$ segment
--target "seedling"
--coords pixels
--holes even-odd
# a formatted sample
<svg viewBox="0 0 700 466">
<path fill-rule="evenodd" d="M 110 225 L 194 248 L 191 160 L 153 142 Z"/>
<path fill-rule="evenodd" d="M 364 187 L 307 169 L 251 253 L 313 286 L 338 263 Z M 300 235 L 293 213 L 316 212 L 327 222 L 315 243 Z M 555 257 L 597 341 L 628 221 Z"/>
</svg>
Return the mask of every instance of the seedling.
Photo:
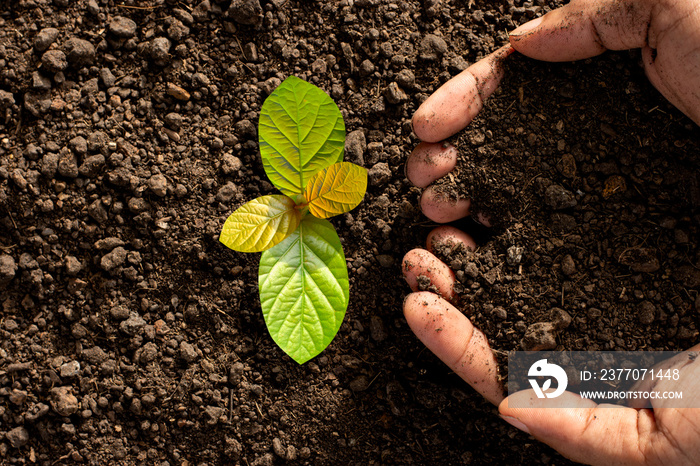
<svg viewBox="0 0 700 466">
<path fill-rule="evenodd" d="M 330 344 L 341 325 L 349 302 L 349 283 L 345 256 L 337 232 L 327 218 L 350 211 L 362 201 L 367 187 L 367 171 L 363 167 L 342 161 L 344 153 L 345 127 L 341 113 L 331 98 L 319 88 L 291 75 L 263 102 L 259 122 L 259 145 L 264 168 L 269 179 L 283 194 L 266 195 L 244 204 L 227 218 L 220 235 L 220 241 L 229 248 L 244 252 L 262 252 L 258 277 L 259 293 L 264 319 L 271 336 L 278 346 L 300 365 L 316 356 Z"/>
</svg>

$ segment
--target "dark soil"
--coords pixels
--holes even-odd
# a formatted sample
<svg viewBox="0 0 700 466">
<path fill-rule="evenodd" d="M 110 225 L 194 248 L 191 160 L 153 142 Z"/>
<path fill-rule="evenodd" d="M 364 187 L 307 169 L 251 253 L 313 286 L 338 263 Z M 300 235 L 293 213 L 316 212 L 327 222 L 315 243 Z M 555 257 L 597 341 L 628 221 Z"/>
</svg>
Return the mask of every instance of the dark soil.
<svg viewBox="0 0 700 466">
<path fill-rule="evenodd" d="M 566 459 L 499 420 L 494 410 L 417 342 L 400 313 L 406 287 L 399 267 L 404 253 L 421 244 L 432 226 L 417 208 L 420 192 L 404 179 L 403 162 L 417 142 L 409 121 L 420 103 L 449 78 L 507 41 L 507 31 L 559 4 L 552 2 L 426 0 L 389 3 L 380 0 L 266 1 L 219 1 L 0 0 L 0 439 L 0 463 L 5 464 L 446 464 L 568 464 Z M 669 105 L 645 80 L 634 51 L 574 64 L 547 65 L 511 57 L 504 87 L 458 141 L 464 164 L 453 187 L 487 199 L 498 199 L 500 226 L 488 231 L 466 222 L 481 241 L 477 253 L 447 255 L 463 286 L 462 305 L 500 352 L 536 344 L 575 349 L 681 349 L 698 340 L 698 128 Z M 257 148 L 256 122 L 263 99 L 291 73 L 324 88 L 341 107 L 349 134 L 345 158 L 370 169 L 370 187 L 362 205 L 335 221 L 348 261 L 352 294 L 346 319 L 332 345 L 313 361 L 299 367 L 271 342 L 257 298 L 257 255 L 232 252 L 217 241 L 222 222 L 238 205 L 274 190 L 266 180 Z M 525 338 L 537 322 L 544 339 Z"/>
</svg>

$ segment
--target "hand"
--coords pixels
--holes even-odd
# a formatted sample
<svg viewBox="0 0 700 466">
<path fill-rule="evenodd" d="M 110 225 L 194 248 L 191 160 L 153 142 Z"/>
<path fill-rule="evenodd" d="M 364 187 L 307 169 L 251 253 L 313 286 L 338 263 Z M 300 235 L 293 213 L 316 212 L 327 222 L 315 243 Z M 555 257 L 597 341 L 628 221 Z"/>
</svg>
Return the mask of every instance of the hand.
<svg viewBox="0 0 700 466">
<path fill-rule="evenodd" d="M 423 343 L 456 373 L 487 399 L 497 405 L 502 418 L 512 425 L 554 448 L 563 455 L 577 462 L 602 465 L 619 464 L 696 464 L 700 453 L 700 413 L 694 408 L 677 409 L 667 406 L 676 400 L 654 400 L 653 409 L 639 408 L 605 407 L 567 391 L 556 399 L 564 408 L 552 408 L 552 400 L 537 399 L 532 390 L 520 391 L 504 399 L 503 389 L 497 379 L 496 361 L 485 337 L 463 314 L 444 299 L 430 292 L 414 292 L 405 300 L 404 311 L 408 324 Z M 649 391 L 683 391 L 684 404 L 696 406 L 700 403 L 700 360 L 681 367 L 679 381 L 665 381 Z M 422 273 L 445 289 L 449 289 L 450 283 L 444 280 L 444 272 L 423 257 L 406 257 L 407 263 L 418 258 L 419 269 L 409 266 L 406 274 L 409 281 L 414 273 Z M 692 351 L 700 350 L 697 344 Z"/>
<path fill-rule="evenodd" d="M 414 133 L 423 141 L 435 143 L 444 140 L 464 128 L 481 109 L 486 98 L 496 89 L 502 75 L 498 65 L 502 59 L 514 50 L 534 59 L 556 62 L 578 60 L 598 55 L 607 50 L 621 50 L 641 48 L 644 66 L 650 82 L 674 105 L 700 125 L 700 0 L 574 0 L 567 5 L 521 26 L 510 34 L 510 44 L 472 66 L 445 84 L 419 108 L 413 118 Z"/>
<path fill-rule="evenodd" d="M 470 201 L 443 199 L 429 187 L 432 182 L 448 173 L 456 165 L 457 151 L 439 142 L 461 130 L 471 121 L 500 82 L 502 61 L 515 50 L 533 58 L 550 61 L 567 61 L 590 57 L 608 50 L 641 48 L 645 68 L 651 82 L 669 101 L 700 125 L 700 4 L 698 0 L 615 0 L 595 1 L 573 0 L 570 4 L 522 26 L 511 34 L 510 43 L 472 66 L 443 86 L 419 108 L 413 119 L 414 132 L 423 141 L 410 156 L 406 166 L 407 176 L 415 185 L 425 189 L 421 199 L 421 207 L 426 216 L 439 223 L 447 223 L 469 215 Z M 539 408 L 541 401 L 530 391 L 520 392 L 504 400 L 503 389 L 497 378 L 497 364 L 486 338 L 466 317 L 448 302 L 453 296 L 454 274 L 429 251 L 415 249 L 405 256 L 403 266 L 406 279 L 413 290 L 417 290 L 419 276 L 427 277 L 441 296 L 428 292 L 414 292 L 404 301 L 404 312 L 409 325 L 426 346 L 489 401 L 499 405 L 499 412 L 505 420 L 553 447 L 570 459 L 591 464 L 695 464 L 700 450 L 700 415 L 693 409 L 677 410 L 655 402 L 652 409 L 604 408 L 566 392 L 561 399 L 574 408 Z M 461 242 L 474 249 L 474 241 L 459 230 L 443 225 L 428 236 L 428 250 L 441 243 Z M 682 390 L 687 394 L 700 392 L 700 365 L 695 363 L 683 367 L 679 386 L 664 386 L 663 390 Z M 515 397 L 533 408 L 508 408 Z"/>
</svg>

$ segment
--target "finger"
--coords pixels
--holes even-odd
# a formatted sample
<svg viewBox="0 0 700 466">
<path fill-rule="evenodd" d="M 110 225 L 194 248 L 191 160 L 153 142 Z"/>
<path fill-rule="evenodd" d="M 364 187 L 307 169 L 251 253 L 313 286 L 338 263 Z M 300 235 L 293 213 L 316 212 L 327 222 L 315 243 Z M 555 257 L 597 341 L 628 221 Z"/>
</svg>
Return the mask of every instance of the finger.
<svg viewBox="0 0 700 466">
<path fill-rule="evenodd" d="M 485 101 L 497 87 L 502 77 L 502 62 L 513 50 L 510 45 L 506 45 L 466 69 L 443 85 L 422 104 L 413 116 L 413 129 L 415 133 L 422 141 L 431 142 L 438 142 L 455 134 L 465 127 L 480 111 Z"/>
<path fill-rule="evenodd" d="M 409 295 L 404 302 L 404 314 L 409 325 L 418 338 L 440 359 L 458 375 L 489 401 L 497 405 L 503 398 L 503 390 L 498 379 L 497 363 L 484 334 L 473 326 L 467 317 L 445 300 L 430 292 L 417 292 Z"/>
<path fill-rule="evenodd" d="M 428 235 L 426 242 L 426 244 L 428 251 L 433 252 L 436 247 L 445 246 L 449 247 L 453 249 L 461 245 L 473 251 L 477 248 L 476 243 L 472 237 L 461 230 L 454 227 L 445 225 L 433 229 Z"/>
<path fill-rule="evenodd" d="M 607 50 L 623 50 L 642 47 L 646 45 L 652 6 L 656 2 L 633 0 L 602 0 L 598 1 L 580 0 L 573 0 L 569 4 L 554 10 L 519 27 L 510 34 L 510 42 L 514 49 L 531 58 L 552 62 L 571 61 L 596 56 Z"/>
<path fill-rule="evenodd" d="M 642 49 L 642 59 L 647 77 L 654 87 L 672 104 L 700 126 L 700 97 L 697 92 L 699 69 L 698 60 L 683 58 L 675 60 L 668 54 L 682 54 L 682 51 L 675 49 L 660 56 L 657 50 L 647 46 Z M 695 42 L 700 41 L 700 34 Z M 694 39 L 687 38 L 689 42 Z"/>
<path fill-rule="evenodd" d="M 422 188 L 426 187 L 436 180 L 443 177 L 455 167 L 457 162 L 458 152 L 454 146 L 443 143 L 426 143 L 422 142 L 413 150 L 406 163 L 406 175 L 413 185 Z"/>
<path fill-rule="evenodd" d="M 649 372 L 658 374 L 671 375 L 670 377 L 643 377 L 628 390 L 640 392 L 682 392 L 682 400 L 658 398 L 653 399 L 639 398 L 634 398 L 629 401 L 629 406 L 633 408 L 647 408 L 652 406 L 655 410 L 661 408 L 700 406 L 700 361 L 697 353 L 700 349 L 700 345 L 696 345 L 691 348 L 657 364 L 650 368 Z"/>
<path fill-rule="evenodd" d="M 685 352 L 676 355 L 666 360 L 660 362 L 649 368 L 649 373 L 658 373 L 660 370 L 662 374 L 666 371 L 675 368 L 679 369 L 685 365 L 689 360 L 689 353 Z M 660 380 L 652 377 L 643 377 L 629 388 L 631 391 L 648 393 L 654 391 L 656 386 L 659 385 Z M 652 407 L 652 400 L 647 398 L 634 398 L 628 402 L 629 407 L 639 409 Z M 653 400 L 657 404 L 662 404 L 665 400 Z M 676 400 L 671 400 L 672 403 Z"/>
<path fill-rule="evenodd" d="M 647 77 L 654 87 L 670 102 L 680 110 L 687 114 L 688 112 L 682 98 L 676 94 L 676 92 L 667 85 L 665 81 L 659 73 L 656 58 L 657 51 L 648 46 L 647 46 L 642 49 L 642 59 Z"/>
<path fill-rule="evenodd" d="M 639 464 L 647 462 L 644 449 L 650 444 L 650 437 L 657 431 L 653 413 L 649 410 L 637 410 L 630 408 L 600 406 L 592 401 L 584 399 L 570 392 L 565 392 L 555 399 L 538 399 L 531 389 L 512 394 L 499 404 L 499 412 L 506 421 L 552 447 L 570 459 L 587 464 Z M 564 407 L 552 407 L 555 402 L 559 405 Z"/>
<path fill-rule="evenodd" d="M 511 33 L 510 42 L 513 48 L 529 57 L 547 61 L 569 61 L 595 56 L 607 50 L 621 50 L 635 48 L 642 48 L 644 67 L 651 82 L 669 101 L 700 125 L 700 96 L 697 91 L 700 71 L 697 56 L 697 44 L 700 39 L 700 13 L 695 2 L 676 1 L 660 7 L 659 2 L 652 0 L 601 0 L 597 1 L 573 0 L 567 5 L 521 26 Z"/>
<path fill-rule="evenodd" d="M 425 216 L 438 223 L 448 223 L 468 216 L 470 212 L 471 201 L 469 199 L 459 198 L 455 199 L 446 193 L 440 191 L 433 186 L 429 186 L 423 193 L 421 197 L 421 209 Z"/>
<path fill-rule="evenodd" d="M 406 280 L 413 291 L 419 291 L 419 279 L 428 280 L 431 285 L 435 286 L 436 291 L 443 297 L 448 300 L 453 298 L 454 292 L 455 277 L 453 272 L 450 268 L 431 253 L 423 249 L 413 249 L 404 256 L 403 263 L 403 272 Z"/>
</svg>

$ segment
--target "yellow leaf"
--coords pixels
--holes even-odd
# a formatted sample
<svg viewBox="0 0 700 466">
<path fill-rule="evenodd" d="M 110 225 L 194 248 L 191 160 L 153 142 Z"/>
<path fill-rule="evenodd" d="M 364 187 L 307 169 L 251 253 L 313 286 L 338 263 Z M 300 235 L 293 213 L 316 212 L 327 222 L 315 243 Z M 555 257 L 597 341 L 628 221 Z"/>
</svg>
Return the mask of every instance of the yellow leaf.
<svg viewBox="0 0 700 466">
<path fill-rule="evenodd" d="M 243 205 L 229 216 L 222 229 L 219 240 L 228 247 L 234 250 L 244 252 L 258 252 L 266 250 L 281 242 L 297 228 L 301 219 L 300 213 L 292 199 L 283 195 L 266 195 L 253 200 Z"/>
<path fill-rule="evenodd" d="M 320 171 L 310 179 L 304 192 L 304 197 L 309 206 L 309 210 L 316 218 L 327 218 L 350 211 L 362 201 L 367 187 L 367 169 L 348 162 L 341 162 L 332 165 Z"/>
</svg>

